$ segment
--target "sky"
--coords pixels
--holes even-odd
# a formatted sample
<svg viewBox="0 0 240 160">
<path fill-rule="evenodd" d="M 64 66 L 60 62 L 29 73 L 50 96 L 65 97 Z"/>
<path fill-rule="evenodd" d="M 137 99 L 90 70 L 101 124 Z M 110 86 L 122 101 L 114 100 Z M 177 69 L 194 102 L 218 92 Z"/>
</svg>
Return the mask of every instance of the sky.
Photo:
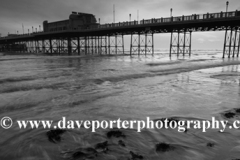
<svg viewBox="0 0 240 160">
<path fill-rule="evenodd" d="M 170 8 L 173 8 L 173 16 L 189 15 L 194 14 L 203 14 L 207 12 L 212 13 L 226 11 L 226 0 L 0 0 L 0 32 L 1 36 L 5 36 L 9 33 L 27 33 L 29 28 L 30 32 L 33 26 L 39 30 L 39 24 L 42 31 L 42 22 L 47 19 L 49 22 L 67 19 L 73 10 L 74 11 L 94 14 L 98 21 L 99 17 L 101 24 L 106 23 L 113 23 L 113 4 L 115 7 L 115 22 L 128 21 L 129 19 L 129 14 L 131 14 L 131 20 L 137 20 L 137 13 L 139 13 L 139 19 L 145 19 L 165 17 L 170 17 Z M 223 49 L 224 32 L 194 32 L 192 35 L 192 43 L 193 49 Z M 169 48 L 170 38 L 170 34 L 155 34 L 155 43 L 158 48 Z M 228 11 L 240 10 L 240 5 L 239 0 L 229 0 Z"/>
</svg>

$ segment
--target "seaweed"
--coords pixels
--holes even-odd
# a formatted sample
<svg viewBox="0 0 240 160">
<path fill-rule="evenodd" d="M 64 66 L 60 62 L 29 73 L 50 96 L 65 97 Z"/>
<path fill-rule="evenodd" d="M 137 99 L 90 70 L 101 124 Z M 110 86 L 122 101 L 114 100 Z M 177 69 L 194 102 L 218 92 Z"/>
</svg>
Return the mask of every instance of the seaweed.
<svg viewBox="0 0 240 160">
<path fill-rule="evenodd" d="M 105 153 L 109 150 L 108 147 L 108 141 L 104 141 L 106 142 L 98 143 L 95 145 L 95 149 L 99 151 L 99 150 Z"/>
<path fill-rule="evenodd" d="M 214 147 L 216 145 L 213 143 L 209 142 L 208 144 L 207 142 L 207 147 Z"/>
<path fill-rule="evenodd" d="M 76 149 L 78 150 L 72 154 L 72 158 L 76 159 L 77 158 L 93 158 L 97 156 L 97 151 L 93 148 L 78 148 L 80 149 Z"/>
<path fill-rule="evenodd" d="M 58 129 L 54 129 L 56 130 L 51 130 L 46 133 L 47 136 L 49 141 L 54 143 L 59 142 L 60 142 L 62 138 L 61 139 L 61 135 L 65 132 L 66 132 L 66 130 Z"/>
<path fill-rule="evenodd" d="M 133 153 L 135 152 L 130 151 L 129 153 L 131 154 L 132 158 L 130 159 L 134 160 L 139 159 L 143 159 L 143 156 L 138 154 Z"/>
<path fill-rule="evenodd" d="M 108 139 L 109 138 L 114 137 L 118 138 L 121 137 L 125 138 L 126 137 L 121 131 L 117 130 L 115 131 L 109 131 L 107 134 Z"/>
<path fill-rule="evenodd" d="M 125 141 L 119 140 L 118 143 L 120 146 L 125 147 L 126 146 L 124 142 Z"/>
<path fill-rule="evenodd" d="M 163 152 L 167 152 L 175 149 L 175 147 L 170 145 L 171 144 L 163 143 L 165 142 L 157 144 L 156 145 L 156 151 Z"/>
<path fill-rule="evenodd" d="M 238 113 L 240 113 L 240 108 L 237 108 L 235 111 Z"/>
<path fill-rule="evenodd" d="M 232 118 L 237 114 L 230 112 L 226 112 L 228 113 L 224 113 L 224 116 L 227 118 Z"/>
</svg>

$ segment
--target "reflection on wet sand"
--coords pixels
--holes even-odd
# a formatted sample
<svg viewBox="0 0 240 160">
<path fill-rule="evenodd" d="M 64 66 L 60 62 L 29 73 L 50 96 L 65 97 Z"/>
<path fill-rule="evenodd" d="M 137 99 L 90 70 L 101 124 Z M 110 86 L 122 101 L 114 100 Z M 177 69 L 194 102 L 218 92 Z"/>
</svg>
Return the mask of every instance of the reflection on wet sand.
<svg viewBox="0 0 240 160">
<path fill-rule="evenodd" d="M 199 57 L 174 60 L 170 60 L 165 57 L 136 57 L 132 58 L 123 56 L 113 57 L 43 57 L 6 56 L 0 58 L 0 71 L 0 101 L 0 117 L 8 116 L 15 120 L 53 120 L 55 125 L 63 116 L 70 120 L 115 120 L 119 118 L 123 120 L 143 120 L 149 117 L 154 120 L 162 120 L 166 118 L 178 120 L 210 120 L 213 116 L 218 120 L 228 120 L 230 126 L 234 120 L 239 120 L 240 88 L 240 63 L 238 58 L 226 60 L 215 58 L 209 58 L 209 55 L 217 57 L 217 54 L 199 52 Z M 239 130 L 227 128 L 223 133 L 216 129 L 209 129 L 204 133 L 199 129 L 188 129 L 184 132 L 180 132 L 176 129 L 144 129 L 139 134 L 136 129 L 99 129 L 94 133 L 87 129 L 42 129 L 19 129 L 16 123 L 12 128 L 7 130 L 0 128 L 0 159 L 22 160 L 31 159 L 43 160 L 86 159 L 106 160 L 115 159 L 137 160 L 141 159 L 156 160 L 162 159 L 169 160 L 197 160 L 201 159 L 212 160 L 231 160 L 240 158 L 239 149 L 240 143 L 236 140 L 240 138 Z"/>
</svg>

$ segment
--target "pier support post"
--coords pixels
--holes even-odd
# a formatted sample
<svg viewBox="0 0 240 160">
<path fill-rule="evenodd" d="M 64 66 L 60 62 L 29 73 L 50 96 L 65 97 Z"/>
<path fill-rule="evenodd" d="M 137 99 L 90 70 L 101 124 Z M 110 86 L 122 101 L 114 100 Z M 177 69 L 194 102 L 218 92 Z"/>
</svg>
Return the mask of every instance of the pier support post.
<svg viewBox="0 0 240 160">
<path fill-rule="evenodd" d="M 105 54 L 105 56 L 108 52 L 108 45 L 107 36 L 101 36 L 100 39 L 100 52 L 99 50 L 100 54 L 100 55 Z"/>
<path fill-rule="evenodd" d="M 94 37 L 92 35 L 90 38 L 90 42 L 89 47 L 91 48 L 90 51 L 91 55 L 95 54 L 94 53 Z"/>
<path fill-rule="evenodd" d="M 153 31 L 149 30 L 151 29 L 146 29 L 146 30 L 142 32 L 138 32 L 136 35 L 133 31 L 131 34 L 131 38 L 130 51 L 130 56 L 131 56 L 135 53 L 137 53 L 138 56 L 142 55 L 146 55 L 145 56 L 149 53 L 151 53 L 151 55 L 154 55 L 154 36 Z"/>
<path fill-rule="evenodd" d="M 79 37 L 79 55 L 84 55 L 85 53 L 85 43 L 86 45 L 85 41 L 85 37 Z"/>
<path fill-rule="evenodd" d="M 84 42 L 85 42 L 84 46 L 85 50 L 84 48 L 85 54 L 86 56 L 88 53 L 88 37 L 86 36 L 83 38 L 85 39 Z"/>
<path fill-rule="evenodd" d="M 230 56 L 235 57 L 235 54 L 238 58 L 239 54 L 240 40 L 240 29 L 237 27 L 226 27 L 225 34 L 224 43 L 223 52 L 223 56 L 222 56 L 224 59 L 227 54 L 228 58 L 232 57 Z"/>
<path fill-rule="evenodd" d="M 182 30 L 174 30 L 171 32 L 170 47 L 170 51 L 169 55 L 171 58 L 172 54 L 177 54 L 177 56 L 178 58 L 181 53 L 184 57 L 186 53 L 187 54 L 190 56 L 191 56 L 191 43 L 192 31 L 186 30 L 181 31 Z"/>
<path fill-rule="evenodd" d="M 45 49 L 45 43 L 43 39 L 42 42 L 42 52 L 45 53 L 46 52 Z"/>
<path fill-rule="evenodd" d="M 61 55 L 61 39 L 59 37 L 57 40 L 57 51 L 58 55 Z"/>
<path fill-rule="evenodd" d="M 77 50 L 79 56 L 80 54 L 80 39 L 81 38 L 77 37 Z"/>
<path fill-rule="evenodd" d="M 237 57 L 239 57 L 240 47 L 240 27 L 238 30 L 238 39 L 237 52 Z"/>
<path fill-rule="evenodd" d="M 80 38 L 76 37 L 72 37 L 74 38 L 68 38 L 70 39 L 71 47 L 71 54 L 74 55 L 79 55 L 79 40 L 78 39 Z"/>
<path fill-rule="evenodd" d="M 111 38 L 109 34 L 108 36 L 108 54 L 112 53 L 111 52 Z"/>
<path fill-rule="evenodd" d="M 52 53 L 57 53 L 58 51 L 58 46 L 57 39 L 52 39 Z"/>
<path fill-rule="evenodd" d="M 50 41 L 52 40 L 48 39 L 48 40 L 45 39 L 44 41 L 45 53 L 51 53 L 51 48 Z"/>
<path fill-rule="evenodd" d="M 49 39 L 50 49 L 51 56 L 53 53 L 52 40 L 53 39 Z"/>
<path fill-rule="evenodd" d="M 109 45 L 108 43 L 109 50 L 109 54 L 114 55 L 114 54 L 118 54 L 119 53 L 124 54 L 124 38 L 122 34 L 116 34 L 112 36 L 107 37 L 109 38 Z"/>
<path fill-rule="evenodd" d="M 71 55 L 72 54 L 72 50 L 71 39 L 70 37 L 67 38 L 68 50 L 68 55 Z"/>
<path fill-rule="evenodd" d="M 96 35 L 94 38 L 95 42 L 94 43 L 95 50 L 94 48 L 95 51 L 95 54 L 99 54 L 98 50 L 99 48 L 99 46 L 98 41 L 99 43 L 98 38 Z"/>
<path fill-rule="evenodd" d="M 42 53 L 42 42 L 39 38 L 38 41 L 38 53 Z"/>
<path fill-rule="evenodd" d="M 39 41 L 37 40 L 35 40 L 35 52 L 36 54 L 39 53 Z"/>
</svg>

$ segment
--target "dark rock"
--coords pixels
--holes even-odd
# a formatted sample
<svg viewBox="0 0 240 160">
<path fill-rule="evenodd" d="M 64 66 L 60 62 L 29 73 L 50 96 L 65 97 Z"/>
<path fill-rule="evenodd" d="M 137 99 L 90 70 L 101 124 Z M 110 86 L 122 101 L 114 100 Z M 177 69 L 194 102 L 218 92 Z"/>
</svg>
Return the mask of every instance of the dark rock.
<svg viewBox="0 0 240 160">
<path fill-rule="evenodd" d="M 207 142 L 207 147 L 214 147 L 215 144 L 210 142 L 208 144 Z"/>
<path fill-rule="evenodd" d="M 132 157 L 131 159 L 133 160 L 142 159 L 143 159 L 143 156 L 141 155 L 135 154 L 134 152 L 130 151 L 130 153 Z"/>
<path fill-rule="evenodd" d="M 59 135 L 61 135 L 65 132 L 67 131 L 65 130 L 58 129 L 54 130 L 51 130 L 46 133 L 47 136 L 49 141 L 54 143 L 62 141 L 61 140 L 61 136 Z"/>
<path fill-rule="evenodd" d="M 235 113 L 229 112 L 225 113 L 224 112 L 224 116 L 227 118 L 233 118 L 235 115 Z"/>
<path fill-rule="evenodd" d="M 235 110 L 237 113 L 240 113 L 240 108 L 239 108 Z"/>
<path fill-rule="evenodd" d="M 78 152 L 74 152 L 72 156 L 72 158 L 75 158 L 73 159 L 78 158 L 83 158 L 87 156 L 88 155 L 80 151 L 76 151 Z"/>
<path fill-rule="evenodd" d="M 121 131 L 117 130 L 115 131 L 109 131 L 107 134 L 108 139 L 109 138 L 113 137 L 117 137 L 117 138 L 121 137 L 125 138 L 126 137 Z"/>
<path fill-rule="evenodd" d="M 119 145 L 125 147 L 126 146 L 124 142 L 121 140 L 119 140 L 118 143 Z"/>
<path fill-rule="evenodd" d="M 175 149 L 175 147 L 170 145 L 171 144 L 164 143 L 160 143 L 156 145 L 156 151 L 163 152 L 165 152 L 170 151 Z"/>
<path fill-rule="evenodd" d="M 95 148 L 97 151 L 107 153 L 108 149 L 109 151 L 108 146 L 108 141 L 104 141 L 106 142 L 99 143 L 95 145 Z"/>
<path fill-rule="evenodd" d="M 72 154 L 72 158 L 76 159 L 77 158 L 93 158 L 97 156 L 97 151 L 95 149 L 91 148 L 78 148 L 77 151 Z"/>
</svg>

